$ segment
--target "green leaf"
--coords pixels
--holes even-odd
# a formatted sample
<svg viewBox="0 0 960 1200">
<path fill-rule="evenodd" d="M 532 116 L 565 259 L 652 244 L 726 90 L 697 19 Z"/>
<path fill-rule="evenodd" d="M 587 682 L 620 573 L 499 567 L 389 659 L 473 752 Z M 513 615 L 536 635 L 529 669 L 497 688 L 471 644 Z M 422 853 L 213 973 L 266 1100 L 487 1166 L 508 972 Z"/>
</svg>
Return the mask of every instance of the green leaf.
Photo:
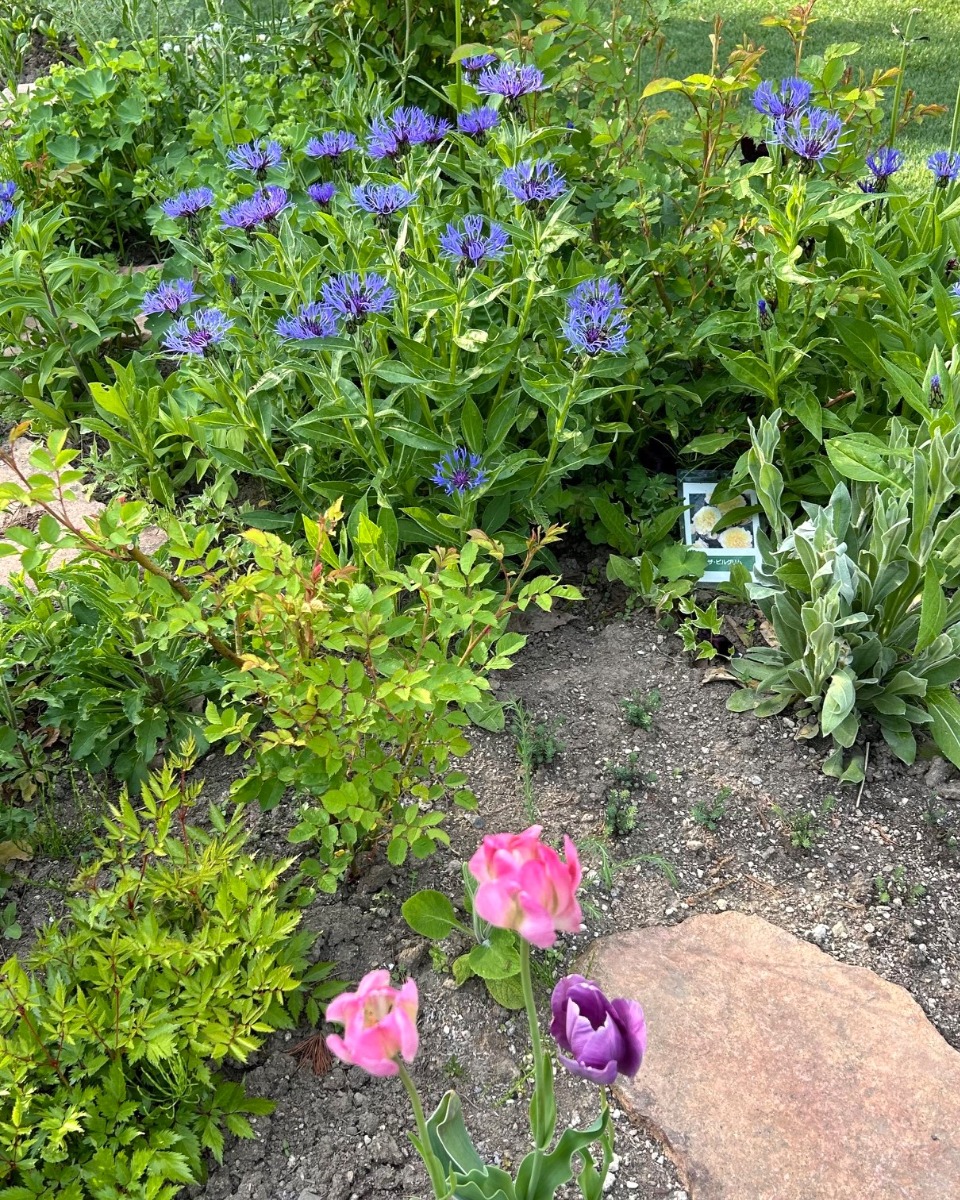
<svg viewBox="0 0 960 1200">
<path fill-rule="evenodd" d="M 432 941 L 440 941 L 447 937 L 452 929 L 460 927 L 453 904 L 446 895 L 434 890 L 426 889 L 413 894 L 401 907 L 402 914 L 408 925 L 416 932 Z"/>
<path fill-rule="evenodd" d="M 830 463 L 842 478 L 863 482 L 879 483 L 903 491 L 907 485 L 905 474 L 894 466 L 889 459 L 897 453 L 886 442 L 871 434 L 861 433 L 827 439 L 825 446 Z"/>
<path fill-rule="evenodd" d="M 593 1123 L 583 1129 L 568 1128 L 562 1135 L 552 1153 L 540 1157 L 536 1185 L 534 1189 L 534 1175 L 538 1157 L 536 1152 L 527 1155 L 521 1164 L 516 1181 L 516 1193 L 518 1200 L 537 1200 L 554 1197 L 559 1188 L 574 1177 L 573 1161 L 580 1151 L 602 1137 L 610 1118 L 607 1111 Z"/>
<path fill-rule="evenodd" d="M 708 455 L 716 453 L 724 449 L 733 442 L 741 439 L 744 435 L 737 433 L 712 433 L 698 436 L 682 448 L 681 454 L 704 454 Z"/>
<path fill-rule="evenodd" d="M 496 1003 L 509 1010 L 518 1011 L 524 1009 L 524 999 L 521 980 L 519 974 L 500 979 L 486 979 L 485 983 L 487 990 Z"/>
<path fill-rule="evenodd" d="M 821 714 L 821 729 L 825 736 L 834 733 L 853 710 L 856 701 L 855 680 L 853 674 L 847 667 L 833 674 L 824 699 Z"/>
<path fill-rule="evenodd" d="M 919 629 L 915 651 L 917 655 L 932 644 L 944 629 L 947 611 L 947 603 L 941 586 L 938 572 L 933 562 L 928 562 L 925 572 L 921 603 Z"/>
<path fill-rule="evenodd" d="M 929 688 L 925 698 L 926 707 L 932 718 L 932 736 L 938 748 L 955 766 L 960 767 L 960 703 L 954 693 L 947 687 Z"/>
</svg>

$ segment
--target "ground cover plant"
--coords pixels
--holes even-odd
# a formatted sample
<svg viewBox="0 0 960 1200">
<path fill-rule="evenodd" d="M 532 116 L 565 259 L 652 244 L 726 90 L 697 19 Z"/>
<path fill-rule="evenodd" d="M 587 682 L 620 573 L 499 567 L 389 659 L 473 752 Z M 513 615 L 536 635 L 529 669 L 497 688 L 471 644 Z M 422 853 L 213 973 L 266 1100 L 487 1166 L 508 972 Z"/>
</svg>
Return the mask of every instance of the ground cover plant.
<svg viewBox="0 0 960 1200">
<path fill-rule="evenodd" d="M 0 101 L 0 414 L 6 436 L 0 459 L 0 794 L 5 870 L 43 848 L 38 808 L 62 802 L 68 763 L 90 774 L 104 796 L 128 788 L 97 869 L 115 880 L 157 878 L 228 850 L 233 877 L 264 893 L 286 981 L 250 999 L 249 1036 L 281 1026 L 281 995 L 312 979 L 293 925 L 298 904 L 337 904 L 377 863 L 410 870 L 447 848 L 459 814 L 478 805 L 463 766 L 475 728 L 513 731 L 527 816 L 567 753 L 565 725 L 510 700 L 501 682 L 538 620 L 563 621 L 584 597 L 562 575 L 588 544 L 594 582 L 605 570 L 731 692 L 731 710 L 787 719 L 841 784 L 866 784 L 871 746 L 882 742 L 905 764 L 936 751 L 960 767 L 957 630 L 957 347 L 960 312 L 960 111 L 924 89 L 922 19 L 912 14 L 887 61 L 864 60 L 856 43 L 825 38 L 819 3 L 773 15 L 764 29 L 739 42 L 719 24 L 694 65 L 672 5 L 411 5 L 374 2 L 339 9 L 303 2 L 179 14 L 126 5 L 115 41 L 17 12 L 3 24 L 4 70 L 19 74 L 40 40 L 60 56 L 32 88 Z M 132 1026 L 129 1078 L 107 1053 L 69 1071 L 12 1023 L 4 1034 L 12 1092 L 34 1093 L 17 1060 L 41 1074 L 36 1103 L 67 1114 L 54 1134 L 49 1112 L 8 1146 L 9 1187 L 96 1197 L 108 1186 L 164 1196 L 201 1177 L 221 1126 L 245 1133 L 241 1093 L 210 1073 L 229 1045 L 151 1046 Z M 533 1156 L 514 1178 L 465 1151 L 454 1100 L 416 1135 L 438 1197 L 452 1172 L 472 1195 L 552 1195 L 579 1163 L 581 1194 L 597 1199 L 612 1158 L 607 1117 L 554 1149 L 548 1061 L 539 1048 L 526 931 L 480 899 L 485 881 L 466 878 L 465 917 L 433 886 L 403 906 L 411 928 L 451 947 L 454 983 L 479 976 L 497 1004 L 527 1010 L 534 1055 Z M 597 796 L 597 875 L 611 887 L 623 865 L 664 861 L 635 851 L 656 777 L 637 758 L 662 735 L 661 690 L 625 682 L 612 703 L 636 742 L 609 767 Z M 88 920 L 98 883 L 10 971 L 8 990 L 37 1031 L 83 975 L 104 931 Z M 749 516 L 761 517 L 757 570 L 704 590 L 705 552 L 680 543 L 676 475 L 691 466 L 718 474 L 708 531 L 724 548 L 742 548 Z M 241 919 L 249 892 L 203 876 L 206 900 L 153 905 L 148 933 L 176 939 Z M 152 1157 L 77 1144 L 96 1088 L 149 1118 Z M 192 760 L 214 751 L 230 763 L 229 801 L 244 815 L 188 827 L 183 799 Z M 238 830 L 256 805 L 300 856 L 296 900 L 278 865 L 243 851 Z M 792 850 L 814 855 L 833 807 L 785 802 L 773 810 Z M 685 806 L 697 842 L 725 837 L 741 807 L 724 785 Z M 410 1012 L 411 993 L 362 971 L 386 1016 Z M 78 980 L 45 970 L 68 942 Z M 160 1003 L 173 1014 L 191 991 L 165 980 Z M 190 747 L 179 778 L 158 764 Z M 3 928 L 18 930 L 17 913 L 1 895 Z M 891 867 L 878 892 L 899 895 Z M 144 803 L 163 836 L 134 815 Z"/>
</svg>

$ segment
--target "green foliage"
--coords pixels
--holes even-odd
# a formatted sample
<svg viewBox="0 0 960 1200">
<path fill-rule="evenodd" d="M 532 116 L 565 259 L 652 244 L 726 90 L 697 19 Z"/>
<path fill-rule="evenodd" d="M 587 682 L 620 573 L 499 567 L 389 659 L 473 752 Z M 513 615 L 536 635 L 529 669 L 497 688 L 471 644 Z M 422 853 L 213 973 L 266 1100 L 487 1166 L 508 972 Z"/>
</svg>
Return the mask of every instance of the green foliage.
<svg viewBox="0 0 960 1200">
<path fill-rule="evenodd" d="M 784 832 L 793 848 L 809 853 L 825 831 L 821 821 L 836 807 L 836 798 L 828 795 L 821 803 L 818 810 L 797 807 L 789 809 L 779 805 L 773 805 L 772 809 L 779 819 Z"/>
<path fill-rule="evenodd" d="M 960 706 L 949 687 L 960 675 L 960 601 L 955 590 L 960 572 L 960 517 L 955 498 L 960 490 L 960 431 L 947 414 L 916 432 L 895 418 L 889 424 L 889 441 L 862 434 L 831 439 L 826 446 L 836 481 L 828 505 L 805 504 L 807 520 L 791 528 L 780 506 L 784 480 L 773 460 L 779 440 L 775 414 L 756 429 L 746 462 L 775 539 L 760 538 L 760 566 L 751 593 L 776 632 L 779 648 L 753 648 L 731 666 L 748 687 L 730 698 L 730 708 L 767 717 L 799 702 L 804 736 L 829 735 L 836 746 L 828 766 L 839 771 L 843 752 L 855 744 L 864 718 L 875 722 L 888 745 L 902 761 L 914 762 L 917 730 L 928 730 L 943 754 L 960 764 Z M 862 777 L 856 764 L 842 778 Z"/>
<path fill-rule="evenodd" d="M 202 785 L 182 782 L 193 759 L 172 759 L 145 783 L 139 811 L 124 794 L 108 819 L 98 860 L 79 875 L 67 919 L 43 932 L 23 964 L 11 957 L 0 973 L 0 1050 L 2 1175 L 3 1197 L 98 1198 L 123 1195 L 140 1200 L 172 1200 L 183 1185 L 203 1179 L 203 1153 L 222 1157 L 225 1129 L 239 1136 L 253 1136 L 247 1115 L 270 1111 L 270 1102 L 247 1097 L 241 1084 L 225 1080 L 216 1070 L 226 1059 L 242 1063 L 271 1030 L 290 1026 L 295 1015 L 319 1016 L 318 997 L 334 995 L 326 964 L 307 965 L 311 934 L 295 930 L 301 917 L 293 901 L 293 880 L 283 881 L 290 863 L 253 859 L 244 852 L 243 818 L 210 810 L 210 834 L 187 824 L 187 813 Z"/>
<path fill-rule="evenodd" d="M 614 554 L 608 558 L 606 570 L 608 579 L 621 582 L 646 605 L 653 607 L 659 612 L 669 612 L 676 601 L 690 596 L 707 567 L 707 554 L 678 543 L 661 544 L 654 550 L 644 551 L 640 556 L 628 559 Z M 671 529 L 677 518 L 677 509 L 671 509 L 664 515 L 663 524 L 668 520 Z"/>
<path fill-rule="evenodd" d="M 472 937 L 475 943 L 470 950 L 459 955 L 452 963 L 453 979 L 458 987 L 474 976 L 482 978 L 491 997 L 504 1008 L 518 1010 L 524 1007 L 520 978 L 520 938 L 514 931 L 493 927 L 474 912 L 473 900 L 477 884 L 465 865 L 463 869 L 464 889 L 464 904 L 471 921 L 469 926 L 460 920 L 452 903 L 443 893 L 428 889 L 417 892 L 404 903 L 401 910 L 403 917 L 412 930 L 434 942 L 442 941 L 455 932 Z"/>
<path fill-rule="evenodd" d="M 636 693 L 631 697 L 620 700 L 620 707 L 629 723 L 645 731 L 649 731 L 652 727 L 654 714 L 661 708 L 662 701 L 658 689 L 652 689 L 646 696 Z"/>
<path fill-rule="evenodd" d="M 880 905 L 889 905 L 895 900 L 907 905 L 916 903 L 926 895 L 927 890 L 924 884 L 910 882 L 907 877 L 905 867 L 901 864 L 896 864 L 886 877 L 883 873 L 878 873 L 874 878 L 872 883 L 875 902 Z"/>
<path fill-rule="evenodd" d="M 718 610 L 719 599 L 715 598 L 706 608 L 701 608 L 691 595 L 680 599 L 679 607 L 684 616 L 678 631 L 685 651 L 693 654 L 697 660 L 714 658 L 718 652 L 713 640 L 721 633 L 723 619 Z M 699 636 L 703 633 L 707 633 L 706 639 Z"/>
<path fill-rule="evenodd" d="M 635 831 L 637 822 L 638 808 L 630 790 L 626 788 L 612 788 L 607 792 L 604 819 L 604 831 L 606 836 L 613 839 L 625 838 Z"/>
<path fill-rule="evenodd" d="M 692 806 L 691 817 L 696 823 L 713 832 L 717 829 L 727 810 L 727 801 L 732 794 L 731 789 L 727 787 L 722 787 L 714 798 L 708 801 L 698 801 Z"/>
<path fill-rule="evenodd" d="M 655 772 L 643 771 L 639 765 L 639 752 L 633 751 L 628 754 L 627 764 L 619 764 L 608 762 L 604 764 L 605 770 L 615 783 L 633 790 L 656 783 L 657 777 Z"/>
</svg>

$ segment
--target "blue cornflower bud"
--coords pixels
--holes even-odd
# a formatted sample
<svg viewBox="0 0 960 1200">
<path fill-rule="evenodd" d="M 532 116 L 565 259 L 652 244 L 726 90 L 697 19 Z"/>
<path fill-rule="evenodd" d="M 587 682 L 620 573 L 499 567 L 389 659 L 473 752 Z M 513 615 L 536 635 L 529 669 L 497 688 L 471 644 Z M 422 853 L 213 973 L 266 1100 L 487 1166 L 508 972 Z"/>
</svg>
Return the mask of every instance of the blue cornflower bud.
<svg viewBox="0 0 960 1200">
<path fill-rule="evenodd" d="M 502 185 L 518 203 L 526 206 L 539 216 L 544 215 L 548 203 L 556 199 L 563 194 L 567 187 L 565 178 L 557 169 L 554 163 L 547 159 L 522 161 L 514 167 L 505 169 L 499 179 Z"/>
<path fill-rule="evenodd" d="M 274 185 L 265 188 L 227 210 L 220 211 L 221 225 L 225 228 L 236 228 L 251 232 L 260 225 L 272 223 L 288 204 L 288 194 L 285 188 Z"/>
<path fill-rule="evenodd" d="M 162 314 L 174 314 L 187 304 L 198 299 L 193 282 L 185 278 L 179 278 L 171 282 L 161 282 L 156 290 L 146 293 L 143 298 L 141 311 L 143 315 Z"/>
<path fill-rule="evenodd" d="M 207 351 L 223 341 L 226 334 L 233 326 L 233 321 L 216 309 L 204 309 L 191 316 L 186 316 L 176 320 L 165 336 L 162 343 L 164 349 L 173 354 L 206 356 Z"/>
<path fill-rule="evenodd" d="M 761 330 L 768 330 L 773 327 L 774 321 L 770 306 L 764 298 L 760 298 L 757 302 L 757 317 L 759 326 Z"/>
<path fill-rule="evenodd" d="M 469 75 L 476 74 L 498 62 L 498 56 L 492 52 L 479 55 L 467 57 L 461 60 L 460 64 L 463 70 Z"/>
<path fill-rule="evenodd" d="M 358 148 L 358 142 L 355 134 L 345 131 L 324 132 L 319 138 L 311 138 L 308 142 L 306 149 L 307 155 L 313 158 L 328 158 L 335 164 L 348 153 Z"/>
<path fill-rule="evenodd" d="M 756 89 L 753 96 L 753 105 L 757 111 L 775 121 L 792 118 L 806 108 L 809 103 L 813 88 L 810 83 L 802 79 L 794 77 L 781 80 L 779 91 L 772 81 L 764 81 Z"/>
<path fill-rule="evenodd" d="M 531 65 L 520 65 L 510 61 L 503 61 L 497 67 L 489 66 L 482 71 L 476 86 L 478 93 L 486 95 L 500 95 L 513 104 L 517 104 L 522 96 L 545 90 L 543 73 L 537 68 Z"/>
<path fill-rule="evenodd" d="M 214 192 L 208 187 L 199 187 L 184 191 L 173 197 L 162 202 L 161 207 L 165 215 L 174 219 L 194 218 L 203 210 L 212 206 L 214 202 Z"/>
<path fill-rule="evenodd" d="M 483 106 L 458 114 L 458 127 L 461 132 L 467 135 L 480 144 L 484 142 L 488 133 L 499 124 L 499 116 L 496 110 L 487 106 Z"/>
<path fill-rule="evenodd" d="M 933 172 L 935 185 L 942 188 L 946 187 L 960 176 L 960 152 L 952 154 L 945 150 L 939 150 L 930 155 L 927 160 L 927 166 Z"/>
<path fill-rule="evenodd" d="M 944 394 L 940 375 L 937 373 L 931 377 L 929 387 L 929 396 L 931 407 L 939 407 L 943 402 L 944 398 Z"/>
<path fill-rule="evenodd" d="M 379 225 L 385 226 L 391 216 L 407 207 L 417 199 L 417 194 L 409 191 L 400 184 L 389 184 L 365 183 L 354 188 L 352 193 L 354 201 L 361 209 L 374 215 Z"/>
<path fill-rule="evenodd" d="M 17 184 L 13 181 L 1 181 L 0 186 L 0 228 L 8 224 L 14 217 L 16 210 L 13 199 L 17 191 Z"/>
<path fill-rule="evenodd" d="M 263 180 L 271 167 L 279 167 L 282 163 L 282 150 L 279 142 L 273 140 L 266 142 L 258 140 L 227 150 L 227 164 L 234 170 L 252 172 L 258 180 Z"/>
<path fill-rule="evenodd" d="M 471 453 L 464 447 L 458 446 L 442 457 L 434 466 L 432 481 L 449 495 L 456 493 L 460 495 L 483 486 L 487 481 L 487 476 L 482 467 L 482 460 L 479 455 Z"/>
<path fill-rule="evenodd" d="M 835 152 L 839 146 L 843 129 L 843 123 L 837 114 L 824 109 L 810 108 L 791 117 L 776 120 L 774 124 L 774 139 L 796 155 L 801 161 L 801 170 L 809 171 L 829 155 Z"/>
<path fill-rule="evenodd" d="M 432 119 L 419 107 L 399 107 L 388 117 L 377 117 L 371 122 L 370 137 L 367 147 L 368 155 L 377 160 L 385 158 L 395 160 L 403 156 L 414 145 L 427 142 L 433 129 Z"/>
<path fill-rule="evenodd" d="M 395 298 L 395 292 L 380 275 L 370 272 L 363 277 L 356 273 L 347 273 L 335 276 L 322 285 L 322 297 L 324 305 L 338 318 L 343 320 L 347 333 L 352 333 L 367 320 L 368 316 L 387 312 L 392 308 Z"/>
<path fill-rule="evenodd" d="M 627 342 L 628 327 L 620 287 L 608 278 L 599 278 L 579 285 L 568 299 L 566 316 L 562 323 L 562 331 L 572 349 L 593 358 L 604 352 L 616 354 L 623 352 Z"/>
<path fill-rule="evenodd" d="M 509 237 L 500 225 L 489 222 L 489 233 L 484 237 L 484 216 L 472 214 L 465 217 L 459 226 L 450 222 L 439 239 L 443 254 L 457 263 L 459 268 L 476 267 L 484 261 L 502 258 L 509 243 Z"/>
<path fill-rule="evenodd" d="M 336 315 L 325 305 L 314 302 L 300 307 L 296 315 L 292 317 L 281 317 L 276 324 L 276 331 L 280 337 L 286 340 L 306 340 L 316 338 L 335 337 L 338 331 Z"/>
<path fill-rule="evenodd" d="M 306 190 L 308 195 L 320 208 L 324 209 L 328 208 L 336 192 L 336 188 L 334 184 L 330 182 L 322 182 L 309 185 Z"/>
</svg>

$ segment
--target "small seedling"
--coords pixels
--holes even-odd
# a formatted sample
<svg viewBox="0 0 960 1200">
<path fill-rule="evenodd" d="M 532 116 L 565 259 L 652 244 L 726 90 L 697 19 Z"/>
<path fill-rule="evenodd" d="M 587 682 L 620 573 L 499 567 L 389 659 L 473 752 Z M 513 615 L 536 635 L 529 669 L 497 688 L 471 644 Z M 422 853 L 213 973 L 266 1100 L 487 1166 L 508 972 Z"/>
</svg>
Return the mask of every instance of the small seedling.
<svg viewBox="0 0 960 1200">
<path fill-rule="evenodd" d="M 451 1054 L 443 1065 L 443 1071 L 446 1076 L 452 1080 L 462 1078 L 465 1074 L 465 1068 L 455 1054 Z"/>
<path fill-rule="evenodd" d="M 946 857 L 951 859 L 960 855 L 960 823 L 951 811 L 943 807 L 938 807 L 931 805 L 924 814 L 924 820 L 932 832 L 937 842 L 941 846 Z"/>
<path fill-rule="evenodd" d="M 441 946 L 431 942 L 429 949 L 429 953 L 432 967 L 436 973 L 441 974 L 445 973 L 449 968 L 449 961 L 448 956 Z"/>
<path fill-rule="evenodd" d="M 691 811 L 692 819 L 698 824 L 711 831 L 715 831 L 726 812 L 726 802 L 732 794 L 731 789 L 723 786 L 712 801 L 699 801 L 694 804 Z"/>
<path fill-rule="evenodd" d="M 638 765 L 639 753 L 635 751 L 630 753 L 626 764 L 622 765 L 606 761 L 603 768 L 616 784 L 629 789 L 638 790 L 643 787 L 651 786 L 656 783 L 657 777 L 655 772 L 642 771 Z"/>
<path fill-rule="evenodd" d="M 637 805 L 633 800 L 630 790 L 623 788 L 612 788 L 607 792 L 604 829 L 607 836 L 616 839 L 628 836 L 635 830 L 637 819 Z"/>
<path fill-rule="evenodd" d="M 874 894 L 877 904 L 888 905 L 897 899 L 906 904 L 914 904 L 926 894 L 926 887 L 922 884 L 910 884 L 907 879 L 904 865 L 897 864 L 890 873 L 889 877 L 885 878 L 881 873 L 874 876 L 873 885 Z"/>
<path fill-rule="evenodd" d="M 648 731 L 652 728 L 653 716 L 660 708 L 662 703 L 660 694 L 657 689 L 653 689 L 645 698 L 636 692 L 632 697 L 621 700 L 620 706 L 628 722 L 632 725 Z"/>
<path fill-rule="evenodd" d="M 510 724 L 522 770 L 522 782 L 524 806 L 531 821 L 535 816 L 536 810 L 532 776 L 539 768 L 551 765 L 564 748 L 564 744 L 557 734 L 562 721 L 558 719 L 537 721 L 532 718 L 520 699 L 511 704 L 511 720 Z"/>
<path fill-rule="evenodd" d="M 772 806 L 793 848 L 809 853 L 820 838 L 824 830 L 821 822 L 835 807 L 836 797 L 828 795 L 823 800 L 818 810 L 806 809 L 796 809 L 789 811 L 778 805 Z"/>
</svg>

